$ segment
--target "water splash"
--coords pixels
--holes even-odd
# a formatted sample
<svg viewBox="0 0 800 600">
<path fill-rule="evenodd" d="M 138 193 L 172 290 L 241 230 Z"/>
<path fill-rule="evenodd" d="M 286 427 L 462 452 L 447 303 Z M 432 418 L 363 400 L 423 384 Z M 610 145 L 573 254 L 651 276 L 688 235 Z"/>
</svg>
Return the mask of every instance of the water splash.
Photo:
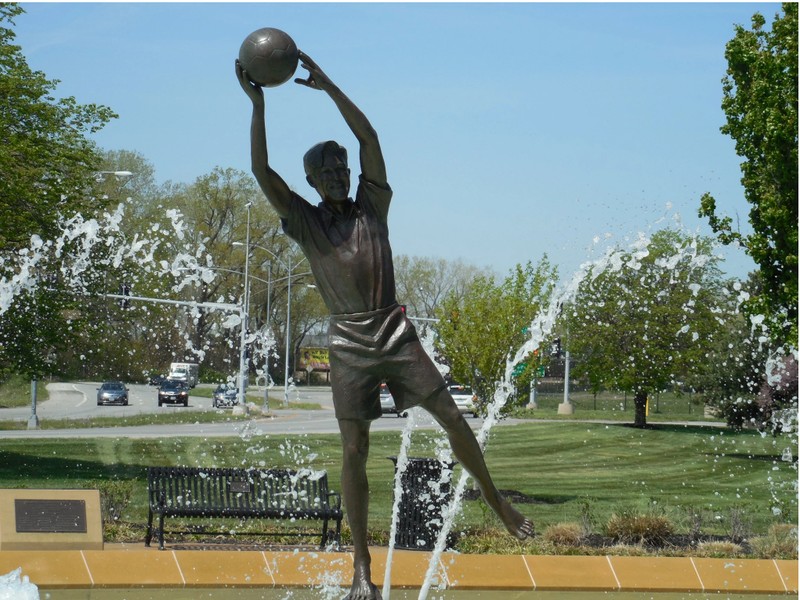
<svg viewBox="0 0 800 600">
<path fill-rule="evenodd" d="M 37 586 L 31 583 L 28 576 L 21 576 L 22 569 L 18 568 L 5 575 L 0 575 L 0 600 L 39 600 L 39 595 Z"/>
<path fill-rule="evenodd" d="M 161 214 L 161 223 L 155 221 L 144 234 L 126 235 L 125 217 L 134 212 L 128 200 L 94 218 L 87 219 L 79 214 L 59 222 L 59 234 L 54 240 L 45 240 L 37 235 L 31 236 L 28 247 L 0 258 L 0 315 L 6 313 L 19 299 L 56 280 L 73 297 L 100 297 L 109 292 L 105 284 L 106 272 L 125 273 L 135 291 L 137 283 L 147 282 L 162 294 L 181 294 L 190 289 L 198 289 L 215 281 L 218 276 L 213 259 L 204 242 L 192 237 L 193 227 L 188 224 L 180 210 L 168 209 Z M 185 318 L 198 322 L 202 315 L 201 307 L 186 306 L 185 317 L 177 319 L 173 325 L 184 345 L 183 353 L 203 361 L 209 347 L 208 343 L 196 348 L 189 335 L 185 333 Z M 212 331 L 225 337 L 228 330 L 240 327 L 240 316 L 234 315 L 214 325 Z M 237 299 L 220 297 L 218 303 L 236 304 Z M 141 333 L 154 332 L 151 325 L 143 325 Z M 169 260 L 159 259 L 157 255 L 166 252 L 171 256 Z M 149 310 L 145 304 L 138 304 Z"/>
<path fill-rule="evenodd" d="M 397 532 L 400 512 L 399 508 L 404 492 L 404 488 L 402 484 L 402 475 L 408 467 L 408 453 L 411 442 L 411 436 L 415 427 L 418 413 L 417 409 L 411 409 L 408 415 L 407 422 L 401 434 L 401 442 L 396 461 L 394 487 L 393 492 L 394 498 L 389 538 L 389 546 L 387 554 L 383 588 L 383 600 L 389 600 L 391 588 L 391 578 L 393 554 Z"/>
</svg>

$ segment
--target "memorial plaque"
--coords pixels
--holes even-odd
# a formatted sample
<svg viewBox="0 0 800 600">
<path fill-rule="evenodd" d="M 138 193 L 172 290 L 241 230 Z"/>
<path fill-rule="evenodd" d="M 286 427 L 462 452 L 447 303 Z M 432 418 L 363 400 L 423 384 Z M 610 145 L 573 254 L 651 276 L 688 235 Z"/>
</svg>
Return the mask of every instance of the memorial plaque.
<svg viewBox="0 0 800 600">
<path fill-rule="evenodd" d="M 87 533 L 86 512 L 86 504 L 85 500 L 44 499 L 15 499 L 16 532 L 20 533 Z"/>
<path fill-rule="evenodd" d="M 103 550 L 103 536 L 100 495 L 97 489 L 0 489 L 0 551 L 51 550 Z"/>
</svg>

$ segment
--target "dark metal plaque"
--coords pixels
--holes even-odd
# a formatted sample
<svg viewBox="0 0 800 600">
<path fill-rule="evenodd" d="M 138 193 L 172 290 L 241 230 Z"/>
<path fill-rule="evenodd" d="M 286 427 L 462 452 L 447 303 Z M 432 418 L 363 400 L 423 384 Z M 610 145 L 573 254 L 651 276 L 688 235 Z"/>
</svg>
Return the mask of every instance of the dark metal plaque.
<svg viewBox="0 0 800 600">
<path fill-rule="evenodd" d="M 232 478 L 229 482 L 229 488 L 232 493 L 251 493 L 251 486 L 249 480 L 240 478 Z"/>
<path fill-rule="evenodd" d="M 16 532 L 21 533 L 87 533 L 86 504 L 84 500 L 15 499 Z"/>
</svg>

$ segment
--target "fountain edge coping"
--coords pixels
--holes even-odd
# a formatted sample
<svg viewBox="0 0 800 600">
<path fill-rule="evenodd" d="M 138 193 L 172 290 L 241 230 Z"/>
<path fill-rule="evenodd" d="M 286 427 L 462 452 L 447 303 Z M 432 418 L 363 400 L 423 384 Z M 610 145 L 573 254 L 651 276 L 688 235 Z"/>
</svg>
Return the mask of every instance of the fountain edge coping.
<svg viewBox="0 0 800 600">
<path fill-rule="evenodd" d="M 0 551 L 0 575 L 21 568 L 22 574 L 40 589 L 242 587 L 289 588 L 348 585 L 352 575 L 352 555 L 348 552 L 324 552 L 304 550 L 270 551 L 238 550 L 158 550 L 137 545 L 107 545 L 104 550 L 68 550 Z M 527 590 L 620 591 L 791 594 L 798 594 L 798 560 L 673 557 L 488 555 L 443 553 L 439 565 L 436 586 L 456 590 Z M 392 588 L 421 588 L 431 553 L 395 550 L 393 554 Z M 382 585 L 388 548 L 371 548 L 375 584 Z"/>
</svg>

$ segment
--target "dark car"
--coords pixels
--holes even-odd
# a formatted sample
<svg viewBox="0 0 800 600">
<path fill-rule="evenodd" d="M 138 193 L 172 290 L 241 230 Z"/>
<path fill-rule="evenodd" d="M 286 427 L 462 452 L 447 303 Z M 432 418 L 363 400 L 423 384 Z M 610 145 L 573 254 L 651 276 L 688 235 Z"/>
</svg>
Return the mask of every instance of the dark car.
<svg viewBox="0 0 800 600">
<path fill-rule="evenodd" d="M 97 406 L 108 404 L 117 404 L 127 406 L 129 403 L 128 389 L 126 388 L 124 383 L 116 381 L 107 381 L 102 383 L 101 387 L 97 389 Z"/>
<path fill-rule="evenodd" d="M 162 384 L 158 392 L 158 406 L 161 407 L 164 403 L 181 404 L 188 407 L 189 393 L 189 387 L 183 382 L 171 380 L 165 380 Z"/>
<path fill-rule="evenodd" d="M 222 383 L 214 390 L 212 400 L 212 406 L 215 408 L 232 407 L 238 404 L 238 390 Z"/>
<path fill-rule="evenodd" d="M 151 386 L 160 387 L 167 379 L 166 375 L 156 374 L 152 374 L 148 379 L 148 384 Z"/>
</svg>

